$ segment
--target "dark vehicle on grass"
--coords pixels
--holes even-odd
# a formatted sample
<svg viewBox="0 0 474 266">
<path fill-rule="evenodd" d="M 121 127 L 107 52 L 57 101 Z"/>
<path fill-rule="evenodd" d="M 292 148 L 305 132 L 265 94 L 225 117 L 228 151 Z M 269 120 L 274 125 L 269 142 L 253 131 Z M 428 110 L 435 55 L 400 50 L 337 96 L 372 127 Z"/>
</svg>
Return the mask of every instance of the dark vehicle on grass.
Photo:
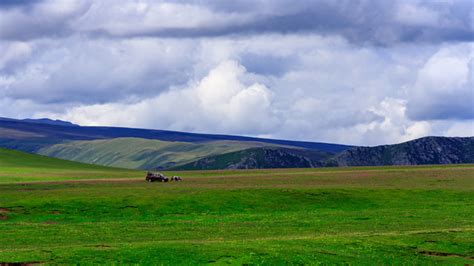
<svg viewBox="0 0 474 266">
<path fill-rule="evenodd" d="M 146 179 L 147 182 L 168 182 L 169 180 L 169 178 L 164 175 L 160 173 L 147 172 Z"/>
</svg>

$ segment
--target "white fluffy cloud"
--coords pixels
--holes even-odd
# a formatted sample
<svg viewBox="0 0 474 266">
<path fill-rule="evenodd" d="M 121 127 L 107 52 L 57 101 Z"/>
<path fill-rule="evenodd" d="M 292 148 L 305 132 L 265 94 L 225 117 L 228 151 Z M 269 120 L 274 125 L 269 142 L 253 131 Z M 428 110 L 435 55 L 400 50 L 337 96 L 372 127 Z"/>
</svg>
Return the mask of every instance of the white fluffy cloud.
<svg viewBox="0 0 474 266">
<path fill-rule="evenodd" d="M 418 120 L 457 119 L 474 119 L 474 83 L 473 79 L 474 71 L 474 44 L 462 44 L 444 47 L 434 54 L 419 71 L 416 82 L 412 88 L 411 94 L 408 105 L 408 115 L 412 118 Z"/>
<path fill-rule="evenodd" d="M 262 84 L 249 82 L 249 77 L 244 67 L 234 61 L 224 61 L 209 72 L 207 76 L 183 89 L 172 90 L 156 97 L 132 103 L 106 104 L 99 104 L 87 106 L 79 106 L 68 110 L 66 114 L 58 117 L 82 124 L 95 125 L 123 125 L 140 127 L 153 125 L 154 127 L 205 132 L 214 132 L 217 127 L 222 132 L 229 132 L 256 135 L 273 131 L 278 124 L 278 120 L 272 109 L 272 92 Z M 53 114 L 43 114 L 41 115 L 56 116 Z"/>
</svg>

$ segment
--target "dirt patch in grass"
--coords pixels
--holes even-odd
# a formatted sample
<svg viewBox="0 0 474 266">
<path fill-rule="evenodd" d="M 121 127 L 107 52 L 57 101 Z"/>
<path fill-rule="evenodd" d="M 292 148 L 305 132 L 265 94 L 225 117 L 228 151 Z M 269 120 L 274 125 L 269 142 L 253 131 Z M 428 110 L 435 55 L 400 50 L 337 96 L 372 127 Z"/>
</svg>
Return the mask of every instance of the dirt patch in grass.
<svg viewBox="0 0 474 266">
<path fill-rule="evenodd" d="M 455 257 L 462 258 L 470 260 L 474 260 L 474 257 L 467 257 L 460 254 L 443 252 L 435 251 L 429 251 L 423 250 L 418 252 L 419 254 L 427 256 L 444 257 Z"/>
<path fill-rule="evenodd" d="M 96 244 L 94 245 L 85 245 L 85 247 L 90 247 L 100 249 L 109 249 L 113 248 L 112 246 L 105 244 Z"/>
<path fill-rule="evenodd" d="M 10 210 L 6 208 L 0 208 L 0 220 L 7 220 L 8 218 L 7 214 L 11 211 Z"/>
<path fill-rule="evenodd" d="M 126 209 L 129 208 L 136 209 L 139 207 L 135 206 L 128 205 L 126 206 L 121 207 L 118 209 Z"/>
<path fill-rule="evenodd" d="M 100 244 L 98 245 L 94 245 L 94 247 L 99 248 L 111 248 L 111 246 L 110 245 Z"/>
<path fill-rule="evenodd" d="M 45 262 L 34 261 L 30 261 L 32 262 L 0 262 L 0 266 L 22 266 L 37 265 L 42 264 Z"/>
<path fill-rule="evenodd" d="M 235 260 L 236 258 L 236 257 L 228 255 L 224 255 L 222 256 L 221 256 L 215 259 L 208 260 L 208 263 L 220 263 L 225 262 L 228 264 L 231 264 L 226 262 L 229 262 L 232 260 Z"/>
</svg>

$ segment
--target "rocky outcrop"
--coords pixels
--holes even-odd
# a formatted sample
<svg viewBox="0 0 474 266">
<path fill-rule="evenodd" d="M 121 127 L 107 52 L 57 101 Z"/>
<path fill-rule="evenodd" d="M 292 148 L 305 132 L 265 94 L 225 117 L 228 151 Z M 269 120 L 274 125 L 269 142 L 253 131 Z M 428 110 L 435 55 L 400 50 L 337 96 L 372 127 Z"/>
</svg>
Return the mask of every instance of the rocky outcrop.
<svg viewBox="0 0 474 266">
<path fill-rule="evenodd" d="M 277 148 L 273 147 L 264 147 L 260 148 L 255 148 L 204 158 L 188 164 L 177 167 L 175 169 L 184 169 L 188 170 L 195 169 L 205 170 L 218 169 L 248 169 L 271 168 L 312 168 L 322 166 L 322 162 L 331 156 L 332 154 L 323 152 L 303 149 Z"/>
<path fill-rule="evenodd" d="M 474 163 L 474 137 L 426 137 L 403 143 L 392 145 L 387 145 L 372 147 L 359 147 L 350 149 L 340 153 L 326 162 L 326 166 L 368 166 L 391 165 L 412 165 L 435 164 L 449 164 Z"/>
<path fill-rule="evenodd" d="M 307 149 L 300 149 L 269 147 L 255 148 L 208 157 L 183 165 L 175 167 L 175 169 L 199 170 L 224 169 L 246 169 L 269 168 L 307 168 L 327 166 L 371 166 L 396 165 L 452 164 L 474 163 L 474 137 L 457 138 L 457 137 L 427 137 L 399 144 L 378 146 L 374 147 L 359 147 L 350 149 L 337 154 L 333 154 Z"/>
</svg>

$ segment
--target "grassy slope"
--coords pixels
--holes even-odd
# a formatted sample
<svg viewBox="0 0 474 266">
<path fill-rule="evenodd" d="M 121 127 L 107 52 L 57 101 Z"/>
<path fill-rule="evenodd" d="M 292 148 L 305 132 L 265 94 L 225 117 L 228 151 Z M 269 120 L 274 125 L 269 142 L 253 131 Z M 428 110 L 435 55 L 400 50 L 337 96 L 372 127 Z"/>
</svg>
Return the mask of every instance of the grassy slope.
<svg viewBox="0 0 474 266">
<path fill-rule="evenodd" d="M 451 166 L 339 168 L 232 171 L 202 171 L 167 173 L 183 175 L 184 181 L 180 183 L 147 183 L 140 179 L 123 182 L 69 182 L 17 184 L 0 184 L 0 262 L 98 263 L 103 264 L 112 262 L 154 264 L 160 262 L 166 264 L 226 263 L 283 264 L 343 263 L 364 264 L 422 264 L 431 265 L 435 263 L 458 264 L 471 263 L 474 256 L 474 165 Z M 13 167 L 22 170 L 17 177 L 30 178 L 29 172 L 36 167 L 46 170 L 39 175 L 47 179 L 50 171 L 60 170 L 72 176 L 74 172 L 93 171 L 98 168 L 45 159 L 47 167 L 36 162 L 36 157 L 21 156 L 24 163 L 14 159 L 7 153 L 8 160 L 1 159 L 0 176 Z M 119 169 L 106 169 L 115 176 Z"/>
<path fill-rule="evenodd" d="M 105 167 L 74 162 L 38 155 L 30 154 L 17 151 L 0 148 L 0 183 L 35 181 L 55 181 L 73 179 L 85 179 L 108 178 L 126 178 L 143 176 L 143 172 Z"/>
<path fill-rule="evenodd" d="M 152 169 L 158 166 L 164 167 L 168 167 L 175 164 L 184 164 L 204 157 L 247 149 L 253 147 L 269 146 L 269 144 L 249 142 L 220 141 L 201 143 L 172 142 L 135 138 L 118 138 L 114 139 L 85 141 L 75 141 L 44 148 L 39 151 L 40 154 L 51 156 L 64 159 L 107 166 L 122 167 L 134 169 Z"/>
</svg>

